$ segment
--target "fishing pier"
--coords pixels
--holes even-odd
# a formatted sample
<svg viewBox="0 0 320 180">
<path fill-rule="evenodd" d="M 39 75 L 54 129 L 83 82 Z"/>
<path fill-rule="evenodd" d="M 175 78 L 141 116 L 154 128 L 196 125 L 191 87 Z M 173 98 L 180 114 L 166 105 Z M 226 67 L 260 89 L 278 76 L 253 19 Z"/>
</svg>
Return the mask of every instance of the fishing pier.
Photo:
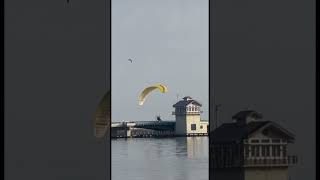
<svg viewBox="0 0 320 180">
<path fill-rule="evenodd" d="M 174 121 L 139 121 L 135 122 L 115 122 L 111 124 L 111 138 L 137 138 L 158 137 L 166 137 L 187 136 L 207 136 L 208 134 L 207 132 L 197 133 L 197 132 L 184 135 L 177 135 L 175 130 L 176 122 Z"/>
</svg>

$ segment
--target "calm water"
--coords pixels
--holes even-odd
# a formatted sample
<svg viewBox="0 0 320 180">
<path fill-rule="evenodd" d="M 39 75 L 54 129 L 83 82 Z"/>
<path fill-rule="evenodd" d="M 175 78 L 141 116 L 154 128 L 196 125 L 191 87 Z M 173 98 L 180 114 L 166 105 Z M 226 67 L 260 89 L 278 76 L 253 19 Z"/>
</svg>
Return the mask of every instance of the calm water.
<svg viewBox="0 0 320 180">
<path fill-rule="evenodd" d="M 112 140 L 112 180 L 196 180 L 208 180 L 208 137 L 179 137 L 175 138 L 145 138 L 121 139 Z"/>
</svg>

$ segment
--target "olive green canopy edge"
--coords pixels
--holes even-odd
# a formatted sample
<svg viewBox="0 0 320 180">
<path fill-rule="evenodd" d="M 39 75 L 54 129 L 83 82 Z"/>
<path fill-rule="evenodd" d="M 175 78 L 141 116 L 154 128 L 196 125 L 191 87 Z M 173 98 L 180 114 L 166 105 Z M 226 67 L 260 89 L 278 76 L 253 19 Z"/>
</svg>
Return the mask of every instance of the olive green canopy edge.
<svg viewBox="0 0 320 180">
<path fill-rule="evenodd" d="M 98 106 L 95 114 L 94 123 L 94 132 L 95 136 L 97 139 L 101 139 L 108 135 L 110 131 L 111 117 L 111 93 L 109 90 L 104 96 L 100 102 Z"/>
</svg>

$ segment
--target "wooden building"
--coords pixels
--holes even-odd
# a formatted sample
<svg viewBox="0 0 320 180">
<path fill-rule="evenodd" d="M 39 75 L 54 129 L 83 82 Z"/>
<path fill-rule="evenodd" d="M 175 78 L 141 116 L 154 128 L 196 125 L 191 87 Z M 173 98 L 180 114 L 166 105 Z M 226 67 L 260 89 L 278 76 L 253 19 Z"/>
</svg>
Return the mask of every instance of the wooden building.
<svg viewBox="0 0 320 180">
<path fill-rule="evenodd" d="M 210 135 L 210 180 L 289 180 L 288 170 L 289 166 L 295 164 L 297 161 L 297 157 L 288 155 L 288 143 L 294 143 L 294 134 L 293 134 L 275 122 L 263 120 L 262 115 L 255 111 L 248 110 L 242 111 L 233 116 L 233 122 L 223 124 L 212 132 Z"/>
</svg>

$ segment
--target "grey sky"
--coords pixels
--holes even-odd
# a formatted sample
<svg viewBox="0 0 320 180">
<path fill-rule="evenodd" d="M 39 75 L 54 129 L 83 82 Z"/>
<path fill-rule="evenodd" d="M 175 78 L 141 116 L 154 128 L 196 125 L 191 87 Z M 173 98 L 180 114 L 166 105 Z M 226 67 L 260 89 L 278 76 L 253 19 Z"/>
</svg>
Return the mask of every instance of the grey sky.
<svg viewBox="0 0 320 180">
<path fill-rule="evenodd" d="M 156 115 L 161 115 L 162 118 L 168 120 L 174 120 L 174 116 L 170 115 L 173 110 L 172 106 L 177 100 L 177 94 L 179 94 L 179 99 L 184 96 L 189 95 L 203 104 L 203 109 L 202 119 L 208 119 L 208 28 L 208 0 L 112 0 L 112 121 L 131 120 L 154 120 Z M 162 83 L 168 86 L 168 92 L 164 94 L 156 92 L 150 95 L 143 106 L 138 106 L 138 95 L 145 87 L 156 83 Z M 128 62 L 128 58 L 133 59 L 133 63 Z"/>
</svg>

